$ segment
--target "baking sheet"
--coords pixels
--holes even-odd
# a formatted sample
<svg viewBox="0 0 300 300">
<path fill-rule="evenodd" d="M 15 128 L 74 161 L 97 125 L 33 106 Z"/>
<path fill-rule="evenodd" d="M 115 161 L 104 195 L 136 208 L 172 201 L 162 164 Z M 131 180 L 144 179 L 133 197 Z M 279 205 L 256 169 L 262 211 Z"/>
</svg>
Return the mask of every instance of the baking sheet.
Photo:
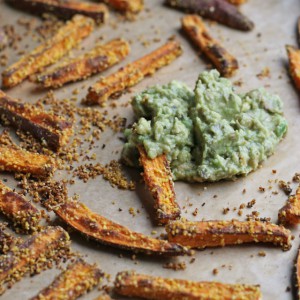
<svg viewBox="0 0 300 300">
<path fill-rule="evenodd" d="M 269 1 L 251 0 L 241 8 L 254 22 L 256 26 L 252 32 L 247 33 L 233 30 L 221 25 L 206 22 L 212 35 L 221 41 L 228 50 L 238 58 L 241 67 L 232 81 L 242 80 L 243 84 L 237 90 L 245 91 L 264 85 L 270 92 L 279 94 L 285 103 L 284 111 L 289 124 L 289 131 L 286 137 L 277 148 L 276 153 L 264 163 L 262 168 L 245 178 L 241 178 L 234 182 L 221 182 L 213 184 L 192 184 L 176 182 L 175 186 L 178 202 L 182 208 L 183 216 L 191 220 L 212 219 L 245 219 L 247 214 L 255 210 L 260 212 L 260 217 L 270 217 L 273 222 L 277 222 L 278 209 L 282 207 L 286 200 L 285 194 L 281 191 L 277 194 L 272 193 L 278 190 L 275 179 L 290 180 L 295 172 L 300 172 L 300 142 L 299 138 L 300 118 L 300 99 L 287 74 L 285 44 L 296 44 L 295 25 L 300 9 L 300 2 L 296 0 L 274 0 Z M 293 228 L 295 239 L 291 250 L 283 253 L 279 248 L 256 245 L 230 247 L 219 249 L 208 249 L 196 252 L 194 264 L 190 264 L 190 257 L 178 258 L 161 258 L 149 257 L 139 254 L 134 261 L 131 253 L 89 242 L 76 233 L 71 233 L 72 249 L 84 254 L 88 262 L 95 262 L 113 278 L 118 271 L 133 269 L 139 272 L 155 275 L 201 281 L 215 280 L 231 283 L 260 284 L 264 299 L 292 299 L 292 293 L 287 289 L 292 286 L 291 280 L 294 262 L 299 244 L 299 229 Z M 141 91 L 150 85 L 166 83 L 173 79 L 181 80 L 193 87 L 199 73 L 206 69 L 206 64 L 197 54 L 195 50 L 180 32 L 180 18 L 183 14 L 177 11 L 163 6 L 162 0 L 146 0 L 146 9 L 138 15 L 135 22 L 124 22 L 112 13 L 107 24 L 98 29 L 82 43 L 86 49 L 90 49 L 97 38 L 107 41 L 113 38 L 122 37 L 131 41 L 131 53 L 122 65 L 143 55 L 163 44 L 168 37 L 175 35 L 182 42 L 184 54 L 169 66 L 163 68 L 152 77 L 147 78 L 118 100 L 119 104 L 126 103 L 135 92 Z M 137 181 L 137 191 L 124 191 L 111 187 L 109 183 L 99 177 L 84 184 L 78 180 L 69 189 L 69 195 L 78 194 L 81 200 L 93 210 L 134 230 L 150 235 L 152 231 L 157 231 L 156 236 L 165 231 L 153 222 L 152 198 L 142 184 L 137 170 L 126 169 L 127 177 Z M 31 278 L 27 277 L 15 285 L 1 297 L 5 300 L 32 297 L 41 289 L 50 283 L 59 270 L 53 269 Z M 99 162 L 105 164 L 112 160 L 119 158 L 123 143 L 119 138 L 121 134 L 106 130 L 99 141 L 99 148 L 95 149 Z M 9 95 L 33 102 L 45 95 L 45 91 L 37 90 L 33 84 L 27 81 L 8 91 Z M 40 23 L 39 19 L 11 8 L 0 1 L 0 25 L 16 24 L 18 19 L 36 19 L 36 27 Z M 86 95 L 87 87 L 98 79 L 99 74 L 83 82 L 75 83 L 54 91 L 58 99 L 70 98 L 74 89 L 79 88 L 78 103 Z M 14 25 L 18 32 L 23 37 L 19 50 L 6 49 L 3 53 L 9 54 L 9 64 L 15 61 L 22 46 L 28 45 L 28 50 L 32 49 L 38 42 L 30 36 L 23 36 L 25 31 L 22 26 Z M 117 114 L 126 118 L 130 124 L 133 120 L 133 113 L 130 107 L 119 106 L 115 109 L 108 107 L 111 116 Z M 232 209 L 226 216 L 222 212 L 225 207 L 234 208 L 255 199 L 257 204 L 251 209 L 244 209 L 241 217 Z M 186 270 L 176 271 L 164 269 L 163 264 L 170 262 L 186 262 Z M 270 77 L 260 78 L 256 76 L 266 67 L 270 69 Z M 94 299 L 100 292 L 94 291 L 81 299 Z M 141 210 L 134 218 L 129 212 L 130 207 Z M 103 73 L 108 75 L 119 68 L 120 64 Z M 257 191 L 260 186 L 267 188 L 264 193 Z M 1 174 L 0 179 L 11 178 L 6 174 Z M 56 176 L 62 178 L 66 175 L 59 171 Z M 266 257 L 258 256 L 260 251 L 265 251 Z M 216 267 L 220 271 L 216 276 L 212 272 Z M 191 214 L 198 207 L 198 216 Z M 13 187 L 15 182 L 9 179 L 9 184 Z M 75 55 L 81 52 L 81 49 L 74 51 Z M 294 193 L 297 184 L 292 184 Z M 275 175 L 271 170 L 278 170 Z"/>
</svg>

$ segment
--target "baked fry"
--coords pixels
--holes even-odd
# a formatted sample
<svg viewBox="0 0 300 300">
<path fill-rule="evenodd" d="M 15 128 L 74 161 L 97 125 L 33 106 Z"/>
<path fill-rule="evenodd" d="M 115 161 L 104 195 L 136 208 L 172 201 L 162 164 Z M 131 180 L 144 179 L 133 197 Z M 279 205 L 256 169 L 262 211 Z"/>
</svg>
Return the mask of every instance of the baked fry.
<svg viewBox="0 0 300 300">
<path fill-rule="evenodd" d="M 6 125 L 10 125 L 28 134 L 28 133 L 51 149 L 55 151 L 67 143 L 72 132 L 72 123 L 62 118 L 50 113 L 45 112 L 34 105 L 28 103 L 24 104 L 13 99 L 0 90 L 0 120 Z"/>
<path fill-rule="evenodd" d="M 221 247 L 223 246 L 240 244 L 245 243 L 272 243 L 275 245 L 281 246 L 283 250 L 289 250 L 291 247 L 291 232 L 283 227 L 269 223 L 257 221 L 246 221 L 244 222 L 236 220 L 224 221 L 206 221 L 192 222 L 182 220 L 170 222 L 166 227 L 168 235 L 168 241 L 194 248 Z"/>
<path fill-rule="evenodd" d="M 168 41 L 166 44 L 151 53 L 120 69 L 115 73 L 99 81 L 89 88 L 88 94 L 86 98 L 83 102 L 89 105 L 98 104 L 102 104 L 113 94 L 122 92 L 123 90 L 136 84 L 142 80 L 147 75 L 153 74 L 158 69 L 169 64 L 183 52 L 179 43 L 175 41 Z"/>
<path fill-rule="evenodd" d="M 5 233 L 6 225 L 5 223 L 0 223 L 0 254 L 8 252 L 16 243 L 16 242 L 18 239 L 14 237 L 6 232 Z"/>
<path fill-rule="evenodd" d="M 90 18 L 79 15 L 75 15 L 72 19 L 59 29 L 57 33 L 50 39 L 36 48 L 30 53 L 22 57 L 20 60 L 9 67 L 2 73 L 2 85 L 6 88 L 10 88 L 20 83 L 31 75 L 41 70 L 45 67 L 54 63 L 76 46 L 80 41 L 91 33 L 94 28 L 94 21 Z"/>
<path fill-rule="evenodd" d="M 15 8 L 35 14 L 40 15 L 40 16 L 46 13 L 50 13 L 61 19 L 69 19 L 77 14 L 84 15 L 93 19 L 98 23 L 104 23 L 108 16 L 108 10 L 106 6 L 102 4 L 82 2 L 71 0 L 4 0 Z"/>
<path fill-rule="evenodd" d="M 93 212 L 82 203 L 75 201 L 68 201 L 58 204 L 45 201 L 44 204 L 48 209 L 52 209 L 58 217 L 59 217 L 67 224 L 87 237 L 95 240 L 101 243 L 138 252 L 144 252 L 147 254 L 158 254 L 172 256 L 184 254 L 186 250 L 185 248 L 176 244 L 161 240 L 155 239 L 139 233 L 134 232 L 125 227 L 103 217 Z"/>
<path fill-rule="evenodd" d="M 101 0 L 103 1 L 115 9 L 126 13 L 137 13 L 141 11 L 143 9 L 144 5 L 144 1 L 142 0 Z"/>
<path fill-rule="evenodd" d="M 248 1 L 246 0 L 226 0 L 232 4 L 236 5 L 240 5 L 245 3 L 246 2 Z"/>
<path fill-rule="evenodd" d="M 279 223 L 284 224 L 299 224 L 300 222 L 300 186 L 299 186 L 296 191 L 295 195 L 290 196 L 285 206 L 280 209 L 278 214 L 279 222 Z"/>
<path fill-rule="evenodd" d="M 159 224 L 167 224 L 170 220 L 174 220 L 180 218 L 180 208 L 176 200 L 173 181 L 170 167 L 165 154 L 160 156 L 159 156 L 154 159 L 149 159 L 146 152 L 143 148 L 139 147 L 140 159 L 140 163 L 143 167 L 143 176 L 146 184 L 154 199 L 154 207 L 156 211 L 157 215 L 157 219 Z"/>
<path fill-rule="evenodd" d="M 292 78 L 294 82 L 297 89 L 300 90 L 300 50 L 292 46 L 288 45 L 286 45 L 287 55 L 288 53 L 289 65 L 289 71 Z"/>
<path fill-rule="evenodd" d="M 44 289 L 36 296 L 31 298 L 31 300 L 41 300 L 64 299 L 73 300 L 78 298 L 91 290 L 97 285 L 103 277 L 103 273 L 94 265 L 91 265 L 85 262 L 81 259 L 76 259 L 78 260 L 68 266 L 67 269 L 57 276 L 53 282 L 49 286 Z"/>
<path fill-rule="evenodd" d="M 210 19 L 225 25 L 238 30 L 247 31 L 254 29 L 254 23 L 241 13 L 238 8 L 234 5 L 230 3 L 225 0 L 215 0 L 205 1 L 201 0 L 197 1 L 193 0 L 166 0 L 166 3 L 170 6 L 179 9 L 189 11 L 189 12 L 198 14 L 203 17 Z"/>
<path fill-rule="evenodd" d="M 182 18 L 182 27 L 183 29 L 195 44 L 212 62 L 219 71 L 223 76 L 228 77 L 232 76 L 238 68 L 238 61 L 216 40 L 211 37 L 208 32 L 206 28 L 204 23 L 200 17 L 196 15 L 187 15 Z"/>
<path fill-rule="evenodd" d="M 34 231 L 38 228 L 39 222 L 41 218 L 41 214 L 39 210 L 29 201 L 23 197 L 19 194 L 14 192 L 0 181 L 0 212 L 2 213 L 9 219 L 13 222 L 14 226 L 20 226 L 23 230 L 28 231 Z"/>
<path fill-rule="evenodd" d="M 59 65 L 55 68 L 44 73 L 37 75 L 35 79 L 38 83 L 42 84 L 45 87 L 52 87 L 56 88 L 61 86 L 68 82 L 71 82 L 85 79 L 93 74 L 102 72 L 125 58 L 129 54 L 130 48 L 129 44 L 125 41 L 121 39 L 116 39 L 104 45 L 97 46 L 89 52 L 77 58 L 66 61 Z"/>
<path fill-rule="evenodd" d="M 1 293 L 5 292 L 4 284 L 7 284 L 10 288 L 14 282 L 18 281 L 27 273 L 33 274 L 38 271 L 39 272 L 47 267 L 51 261 L 57 261 L 68 252 L 70 242 L 68 233 L 60 227 L 47 227 L 46 229 L 32 236 L 27 240 L 10 251 L 6 254 L 0 256 L 0 284 L 2 288 Z"/>
<path fill-rule="evenodd" d="M 194 300 L 199 299 L 208 300 L 220 300 L 218 299 L 227 300 L 237 299 L 250 300 L 258 300 L 262 298 L 260 287 L 256 285 L 227 284 L 216 282 L 199 282 L 184 280 L 150 276 L 151 275 L 138 274 L 133 271 L 124 271 L 117 274 L 115 281 L 115 291 L 119 294 L 132 297 L 139 297 L 147 299 L 160 300 L 160 299 L 169 300 Z"/>
<path fill-rule="evenodd" d="M 0 27 L 0 51 L 5 48 L 8 43 L 7 35 L 6 34 L 2 27 Z"/>
</svg>

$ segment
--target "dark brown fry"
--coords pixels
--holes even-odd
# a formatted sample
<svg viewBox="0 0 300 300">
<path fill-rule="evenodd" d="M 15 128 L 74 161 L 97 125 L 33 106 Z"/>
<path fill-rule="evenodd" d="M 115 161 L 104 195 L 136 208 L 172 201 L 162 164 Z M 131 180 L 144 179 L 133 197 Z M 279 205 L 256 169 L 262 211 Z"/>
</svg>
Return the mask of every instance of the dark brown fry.
<svg viewBox="0 0 300 300">
<path fill-rule="evenodd" d="M 143 176 L 146 184 L 154 199 L 154 207 L 156 211 L 157 215 L 157 219 L 159 224 L 167 224 L 170 220 L 174 220 L 180 218 L 180 208 L 176 200 L 173 181 L 170 167 L 165 154 L 160 156 L 159 156 L 154 159 L 149 159 L 144 149 L 139 146 L 140 159 L 140 163 L 143 167 Z"/>
<path fill-rule="evenodd" d="M 26 199 L 18 193 L 14 192 L 0 181 L 0 212 L 4 214 L 8 219 L 12 221 L 14 226 L 20 226 L 23 230 L 28 231 L 33 231 L 37 230 L 41 216 L 40 212 L 30 201 Z"/>
<path fill-rule="evenodd" d="M 189 12 L 195 13 L 205 18 L 211 19 L 227 26 L 240 30 L 246 31 L 253 30 L 254 26 L 253 22 L 240 12 L 236 6 L 227 2 L 226 0 L 166 0 L 166 3 L 171 6 L 180 9 L 186 10 Z"/>
<path fill-rule="evenodd" d="M 140 297 L 145 299 L 162 300 L 160 299 L 169 300 L 183 300 L 181 299 L 190 300 L 230 300 L 234 299 L 247 300 L 260 300 L 262 296 L 259 286 L 255 285 L 231 284 L 227 284 L 216 282 L 199 282 L 184 280 L 150 276 L 151 275 L 138 274 L 133 271 L 124 271 L 117 274 L 115 281 L 115 291 L 121 295 L 133 297 Z"/>
<path fill-rule="evenodd" d="M 183 52 L 179 43 L 175 41 L 170 41 L 156 50 L 134 62 L 129 64 L 113 74 L 100 80 L 91 87 L 86 98 L 83 102 L 89 105 L 102 104 L 113 94 L 122 92 L 123 90 L 136 84 L 142 80 L 145 76 L 153 74 L 158 69 L 169 64 Z"/>
<path fill-rule="evenodd" d="M 31 298 L 31 300 L 46 300 L 63 299 L 74 300 L 93 289 L 97 285 L 103 277 L 103 273 L 95 265 L 91 265 L 85 262 L 81 259 L 76 259 L 78 260 L 68 266 L 67 269 L 58 276 L 55 279 L 49 286 L 44 289 L 36 296 Z"/>
<path fill-rule="evenodd" d="M 0 28 L 0 51 L 6 47 L 8 43 L 7 35 L 6 34 L 3 28 L 1 26 Z"/>
<path fill-rule="evenodd" d="M 64 255 L 68 253 L 70 241 L 68 233 L 60 227 L 47 227 L 46 229 L 30 237 L 29 239 L 15 247 L 5 255 L 0 256 L 0 284 L 2 289 L 0 293 L 5 292 L 4 285 L 7 284 L 7 287 L 11 287 L 14 282 L 21 280 L 23 276 L 27 273 L 33 274 L 47 268 L 52 261 L 58 261 Z"/>
<path fill-rule="evenodd" d="M 216 40 L 211 37 L 208 32 L 206 28 L 204 23 L 200 17 L 196 15 L 187 15 L 182 18 L 182 27 L 183 29 L 195 44 L 213 63 L 215 66 L 223 76 L 228 77 L 232 76 L 238 68 L 238 61 Z"/>
<path fill-rule="evenodd" d="M 4 0 L 9 4 L 18 9 L 42 16 L 45 13 L 49 13 L 53 14 L 57 17 L 63 19 L 69 19 L 78 14 L 84 15 L 93 19 L 98 23 L 104 23 L 108 16 L 108 10 L 106 6 L 102 4 L 82 2 L 83 1 L 65 0 Z"/>
<path fill-rule="evenodd" d="M 106 3 L 115 9 L 126 13 L 137 13 L 141 11 L 143 9 L 144 5 L 144 1 L 142 0 L 101 0 Z"/>
<path fill-rule="evenodd" d="M 59 65 L 53 70 L 49 70 L 44 73 L 37 75 L 35 79 L 45 87 L 54 87 L 56 88 L 61 86 L 68 82 L 76 81 L 85 79 L 93 74 L 102 72 L 125 58 L 129 54 L 130 48 L 129 44 L 125 41 L 121 39 L 116 39 L 104 45 L 97 46 L 87 53 L 77 58 L 66 61 Z"/>
<path fill-rule="evenodd" d="M 165 227 L 168 234 L 168 240 L 175 243 L 194 248 L 219 247 L 230 245 L 235 245 L 245 243 L 272 243 L 275 245 L 281 246 L 283 250 L 287 250 L 291 248 L 291 232 L 282 226 L 264 222 L 256 221 L 246 221 L 244 222 L 236 220 L 222 221 L 205 221 L 193 222 L 181 220 L 171 222 Z"/>
<path fill-rule="evenodd" d="M 20 83 L 31 75 L 41 70 L 45 67 L 54 63 L 76 46 L 81 40 L 89 35 L 94 30 L 94 21 L 90 18 L 79 15 L 75 15 L 72 19 L 59 29 L 57 33 L 50 39 L 36 48 L 30 53 L 24 56 L 18 61 L 2 72 L 2 85 L 6 88 L 10 88 Z"/>
<path fill-rule="evenodd" d="M 48 147 L 55 151 L 67 143 L 72 132 L 72 123 L 62 118 L 50 113 L 48 113 L 31 104 L 18 102 L 10 97 L 0 90 L 0 121 L 4 122 L 7 125 L 11 125 L 27 134 L 28 133 Z"/>
</svg>

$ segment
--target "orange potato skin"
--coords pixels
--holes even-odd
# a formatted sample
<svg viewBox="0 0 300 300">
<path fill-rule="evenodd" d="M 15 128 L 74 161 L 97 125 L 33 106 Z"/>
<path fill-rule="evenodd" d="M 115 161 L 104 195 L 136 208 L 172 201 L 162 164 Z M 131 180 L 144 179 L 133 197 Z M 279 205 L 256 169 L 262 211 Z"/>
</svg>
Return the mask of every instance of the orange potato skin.
<svg viewBox="0 0 300 300">
<path fill-rule="evenodd" d="M 295 84 L 296 88 L 300 91 L 300 50 L 292 46 L 288 45 L 287 44 L 286 48 L 288 56 L 289 62 L 289 71 L 292 78 Z"/>
</svg>

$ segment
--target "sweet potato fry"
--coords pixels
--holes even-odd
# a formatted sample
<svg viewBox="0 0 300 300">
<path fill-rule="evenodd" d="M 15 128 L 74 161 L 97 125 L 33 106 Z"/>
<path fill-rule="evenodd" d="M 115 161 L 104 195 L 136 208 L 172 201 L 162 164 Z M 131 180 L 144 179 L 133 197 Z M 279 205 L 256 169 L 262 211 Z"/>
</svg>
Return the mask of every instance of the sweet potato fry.
<svg viewBox="0 0 300 300">
<path fill-rule="evenodd" d="M 236 220 L 224 221 L 206 221 L 192 222 L 182 220 L 170 222 L 167 226 L 166 230 L 168 234 L 168 241 L 194 248 L 218 247 L 247 243 L 272 243 L 275 245 L 281 246 L 283 250 L 288 250 L 291 246 L 291 232 L 282 226 L 264 222 L 256 221 L 246 221 L 244 222 Z"/>
<path fill-rule="evenodd" d="M 143 9 L 144 5 L 144 1 L 142 0 L 101 0 L 103 1 L 115 9 L 122 12 L 127 13 L 137 13 L 141 11 Z"/>
<path fill-rule="evenodd" d="M 103 273 L 94 265 L 91 265 L 85 262 L 81 259 L 79 259 L 68 266 L 66 270 L 59 275 L 49 286 L 44 289 L 36 296 L 31 298 L 31 300 L 44 300 L 63 299 L 74 300 L 91 290 L 97 285 L 103 277 Z"/>
<path fill-rule="evenodd" d="M 68 252 L 70 242 L 68 233 L 60 227 L 47 227 L 46 229 L 32 236 L 27 240 L 10 251 L 7 254 L 0 256 L 0 284 L 2 288 L 1 293 L 5 291 L 3 287 L 6 283 L 10 288 L 14 282 L 18 281 L 27 273 L 34 274 L 35 272 L 39 272 L 47 267 L 51 261 L 57 261 Z"/>
<path fill-rule="evenodd" d="M 6 125 L 10 125 L 28 134 L 28 133 L 51 149 L 55 151 L 59 150 L 59 148 L 67 143 L 72 132 L 72 123 L 67 121 L 64 119 L 53 114 L 46 112 L 31 104 L 25 104 L 17 101 L 8 96 L 0 90 L 0 120 Z"/>
<path fill-rule="evenodd" d="M 211 19 L 215 21 L 225 25 L 239 30 L 246 31 L 253 30 L 254 26 L 253 22 L 240 12 L 236 6 L 230 3 L 225 0 L 209 0 L 211 1 L 203 0 L 197 0 L 199 1 L 191 0 L 166 0 L 166 3 L 172 7 L 198 14 L 205 18 Z"/>
<path fill-rule="evenodd" d="M 32 52 L 24 56 L 18 61 L 2 72 L 2 85 L 6 88 L 10 88 L 20 83 L 31 75 L 41 70 L 47 66 L 54 63 L 76 46 L 79 42 L 93 31 L 94 27 L 94 21 L 90 18 L 79 15 L 76 15 L 62 27 L 58 31 L 53 37 L 33 50 Z"/>
<path fill-rule="evenodd" d="M 23 230 L 28 231 L 34 231 L 37 229 L 41 216 L 40 211 L 28 200 L 23 197 L 19 194 L 14 192 L 0 181 L 0 212 L 4 214 L 7 218 L 13 222 L 14 226 L 20 226 Z"/>
<path fill-rule="evenodd" d="M 134 85 L 141 81 L 146 75 L 151 75 L 158 69 L 169 64 L 183 52 L 179 43 L 175 41 L 170 41 L 156 50 L 134 62 L 129 64 L 113 74 L 95 83 L 90 89 L 84 103 L 89 105 L 98 104 L 102 104 L 113 94 L 121 92 L 125 89 Z"/>
<path fill-rule="evenodd" d="M 84 15 L 93 19 L 98 23 L 104 23 L 108 16 L 108 10 L 106 6 L 102 4 L 82 2 L 71 0 L 5 0 L 6 2 L 14 7 L 23 11 L 27 11 L 31 13 L 36 14 L 40 16 L 45 13 L 49 13 L 53 14 L 57 17 L 63 19 L 69 19 L 75 15 L 78 14 Z"/>
<path fill-rule="evenodd" d="M 240 5 L 245 3 L 246 2 L 248 1 L 246 0 L 226 0 L 230 3 L 236 5 Z"/>
<path fill-rule="evenodd" d="M 158 254 L 172 256 L 184 254 L 186 250 L 185 248 L 176 244 L 161 240 L 155 239 L 139 233 L 134 232 L 125 227 L 103 217 L 93 212 L 82 203 L 75 201 L 68 201 L 58 204 L 45 201 L 44 204 L 48 209 L 52 209 L 56 214 L 59 217 L 67 224 L 87 237 L 95 240 L 101 243 L 138 252 L 144 252 L 147 254 Z"/>
<path fill-rule="evenodd" d="M 5 223 L 0 223 L 0 254 L 8 252 L 11 248 L 12 247 L 16 244 L 16 242 L 18 239 L 14 237 L 6 232 L 5 233 L 6 225 Z"/>
<path fill-rule="evenodd" d="M 176 200 L 173 181 L 170 167 L 165 154 L 160 156 L 159 156 L 154 159 L 149 159 L 146 152 L 143 148 L 139 147 L 140 159 L 140 163 L 143 167 L 143 176 L 146 184 L 154 199 L 154 207 L 156 211 L 157 215 L 157 219 L 159 224 L 167 224 L 170 220 L 174 220 L 180 218 L 180 208 Z"/>
<path fill-rule="evenodd" d="M 219 71 L 223 76 L 228 77 L 232 76 L 238 68 L 238 61 L 216 40 L 211 37 L 208 32 L 206 28 L 204 23 L 200 17 L 196 15 L 187 15 L 182 18 L 182 27 L 183 29 L 195 44 L 212 62 Z"/>
<path fill-rule="evenodd" d="M 280 209 L 278 215 L 279 219 L 279 223 L 284 224 L 299 224 L 300 222 L 300 186 L 299 186 L 296 191 L 295 195 L 290 196 L 285 206 Z"/>
<path fill-rule="evenodd" d="M 129 54 L 130 48 L 129 44 L 125 41 L 121 39 L 116 39 L 104 45 L 97 46 L 89 52 L 77 58 L 66 61 L 59 65 L 54 69 L 45 72 L 36 76 L 35 80 L 39 83 L 46 87 L 59 87 L 65 84 L 65 83 L 85 79 L 93 74 L 101 72 L 107 69 L 113 65 L 121 61 Z"/>
<path fill-rule="evenodd" d="M 167 300 L 197 300 L 201 299 L 206 300 L 220 300 L 218 299 L 227 300 L 237 299 L 250 300 L 258 300 L 262 298 L 260 287 L 256 285 L 227 284 L 216 282 L 199 282 L 184 280 L 150 276 L 151 275 L 138 274 L 133 271 L 124 271 L 117 274 L 115 281 L 115 291 L 119 294 L 132 297 L 139 297 L 147 299 L 160 300 L 162 299 Z"/>
<path fill-rule="evenodd" d="M 288 53 L 289 65 L 289 71 L 292 78 L 294 82 L 297 89 L 300 90 L 300 50 L 292 46 L 288 45 L 286 45 L 287 55 Z"/>
<path fill-rule="evenodd" d="M 8 42 L 7 36 L 5 32 L 1 26 L 0 29 L 0 51 L 5 48 Z"/>
</svg>

